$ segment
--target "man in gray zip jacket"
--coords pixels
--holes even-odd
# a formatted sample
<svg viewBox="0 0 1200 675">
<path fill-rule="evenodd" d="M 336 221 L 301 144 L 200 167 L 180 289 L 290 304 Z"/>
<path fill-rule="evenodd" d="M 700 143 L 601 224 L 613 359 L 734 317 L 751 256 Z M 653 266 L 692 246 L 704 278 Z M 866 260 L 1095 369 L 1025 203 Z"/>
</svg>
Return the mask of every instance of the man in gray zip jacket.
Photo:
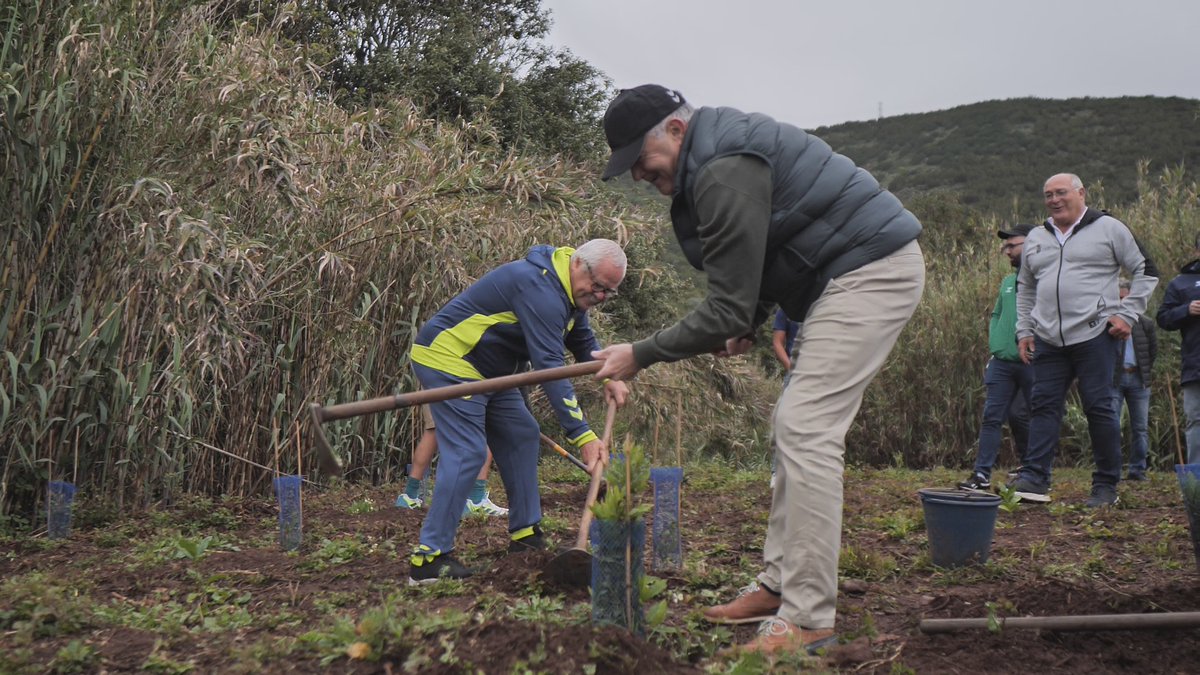
<svg viewBox="0 0 1200 675">
<path fill-rule="evenodd" d="M 1018 281 L 1017 310 L 1018 349 L 1021 359 L 1034 367 L 1029 453 L 1018 477 L 1009 485 L 1023 501 L 1050 502 L 1049 486 L 1065 398 L 1071 382 L 1077 379 L 1093 449 L 1095 465 L 1088 508 L 1116 505 L 1121 465 L 1120 429 L 1111 391 L 1119 343 L 1130 336 L 1132 325 L 1143 312 L 1158 279 L 1146 274 L 1146 260 L 1128 228 L 1121 221 L 1085 205 L 1085 192 L 1081 180 L 1073 174 L 1057 174 L 1045 182 L 1043 197 L 1051 217 L 1027 236 Z M 1119 275 L 1123 268 L 1131 279 L 1129 295 L 1119 298 Z"/>
</svg>

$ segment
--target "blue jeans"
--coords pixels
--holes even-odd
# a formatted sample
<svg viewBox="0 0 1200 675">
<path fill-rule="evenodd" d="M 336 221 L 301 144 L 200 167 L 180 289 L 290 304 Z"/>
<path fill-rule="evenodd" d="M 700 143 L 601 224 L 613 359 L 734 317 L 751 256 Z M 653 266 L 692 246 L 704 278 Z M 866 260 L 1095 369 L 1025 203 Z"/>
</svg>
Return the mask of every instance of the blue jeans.
<svg viewBox="0 0 1200 675">
<path fill-rule="evenodd" d="M 988 478 L 997 459 L 1001 438 L 1001 427 L 1008 418 L 1015 438 L 1022 432 L 1017 430 L 1023 421 L 1016 417 L 1010 417 L 1010 410 L 1019 393 L 1028 406 L 1033 383 L 1033 369 L 1020 361 L 1008 361 L 992 357 L 985 368 L 986 397 L 979 434 L 978 453 L 973 471 Z M 1024 420 L 1027 431 L 1028 422 Z"/>
<path fill-rule="evenodd" d="M 1148 417 L 1150 394 L 1150 389 L 1144 385 L 1140 372 L 1122 372 L 1119 385 L 1114 388 L 1113 403 L 1119 425 L 1122 400 L 1128 408 L 1131 434 L 1130 454 L 1126 472 L 1133 474 L 1145 474 L 1148 467 Z"/>
<path fill-rule="evenodd" d="M 1182 386 L 1184 410 L 1186 421 L 1186 442 L 1188 453 L 1188 464 L 1195 464 L 1200 463 L 1200 382 L 1191 382 Z"/>
<path fill-rule="evenodd" d="M 1049 488 L 1066 395 L 1072 382 L 1077 380 L 1079 393 L 1087 419 L 1095 466 L 1092 476 L 1093 485 L 1116 486 L 1120 479 L 1121 459 L 1119 419 L 1115 412 L 1113 393 L 1113 371 L 1118 358 L 1118 342 L 1105 331 L 1099 335 L 1082 343 L 1059 347 L 1036 338 L 1033 363 L 1034 383 L 1032 390 L 1029 451 L 1020 476 L 1044 488 Z"/>
</svg>

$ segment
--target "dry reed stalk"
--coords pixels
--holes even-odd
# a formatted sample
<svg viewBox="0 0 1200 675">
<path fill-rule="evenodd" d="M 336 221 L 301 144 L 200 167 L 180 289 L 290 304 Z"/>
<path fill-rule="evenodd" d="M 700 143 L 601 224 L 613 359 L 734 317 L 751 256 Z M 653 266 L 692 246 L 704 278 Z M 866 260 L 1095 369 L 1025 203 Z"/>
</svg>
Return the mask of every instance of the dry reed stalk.
<svg viewBox="0 0 1200 675">
<path fill-rule="evenodd" d="M 1186 464 L 1183 452 L 1183 444 L 1177 412 L 1175 398 L 1170 380 L 1168 378 L 1166 385 L 1175 437 L 1176 447 L 1176 452 L 1180 465 Z"/>
<path fill-rule="evenodd" d="M 676 399 L 676 437 L 675 442 L 676 465 L 682 467 L 682 429 L 683 407 L 682 392 L 678 392 Z"/>
<path fill-rule="evenodd" d="M 625 521 L 630 529 L 627 533 L 625 549 L 625 584 L 626 606 L 626 625 L 630 628 L 634 627 L 634 620 L 632 600 L 633 589 L 632 584 L 632 519 L 631 514 L 633 497 L 631 475 L 631 457 L 630 452 L 631 448 L 630 437 L 627 432 L 624 445 L 625 465 Z"/>
<path fill-rule="evenodd" d="M 658 464 L 658 449 L 659 435 L 661 418 L 656 409 L 654 419 L 655 417 L 652 433 L 652 449 L 651 453 L 654 463 Z"/>
</svg>

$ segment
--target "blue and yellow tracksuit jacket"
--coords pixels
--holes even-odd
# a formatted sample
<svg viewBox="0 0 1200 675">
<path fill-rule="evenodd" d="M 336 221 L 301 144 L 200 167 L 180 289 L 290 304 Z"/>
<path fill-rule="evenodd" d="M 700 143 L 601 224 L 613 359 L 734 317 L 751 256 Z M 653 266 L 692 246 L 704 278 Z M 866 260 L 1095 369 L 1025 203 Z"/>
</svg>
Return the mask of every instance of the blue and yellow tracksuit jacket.
<svg viewBox="0 0 1200 675">
<path fill-rule="evenodd" d="M 591 352 L 600 348 L 588 322 L 586 312 L 575 307 L 571 290 L 569 263 L 573 248 L 540 245 L 531 248 L 525 259 L 509 262 L 489 272 L 448 303 L 420 329 L 410 355 L 413 362 L 465 380 L 476 380 L 513 374 L 522 370 L 527 361 L 536 370 L 564 365 L 564 351 L 569 350 L 578 362 L 593 360 Z M 586 422 L 572 386 L 568 379 L 545 383 L 543 387 L 560 423 L 572 444 L 578 447 L 597 438 Z"/>
</svg>

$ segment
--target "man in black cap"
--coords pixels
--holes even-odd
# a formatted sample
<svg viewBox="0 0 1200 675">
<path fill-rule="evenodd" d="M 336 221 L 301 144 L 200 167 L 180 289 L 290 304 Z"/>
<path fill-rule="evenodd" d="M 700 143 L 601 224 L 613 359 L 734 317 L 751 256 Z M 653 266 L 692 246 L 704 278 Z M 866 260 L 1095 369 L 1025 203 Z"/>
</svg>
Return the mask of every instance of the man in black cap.
<svg viewBox="0 0 1200 675">
<path fill-rule="evenodd" d="M 989 326 L 989 349 L 991 356 L 985 370 L 986 397 L 979 434 L 977 458 L 971 475 L 957 487 L 975 491 L 987 491 L 991 489 L 991 470 L 997 459 L 1001 436 L 1001 426 L 1007 416 L 1020 455 L 1023 460 L 1028 440 L 1028 410 L 1033 381 L 1033 368 L 1021 360 L 1018 353 L 1016 337 L 1016 306 L 1017 270 L 1020 266 L 1022 249 L 1025 237 L 1035 226 L 1031 224 L 1019 224 L 1010 228 L 998 230 L 997 236 L 1004 241 L 1000 251 L 1007 256 L 1014 271 L 1002 279 Z M 1013 406 L 1018 400 L 1023 401 L 1025 406 Z M 1021 413 L 1016 415 L 1009 414 L 1014 408 Z"/>
<path fill-rule="evenodd" d="M 868 173 L 806 131 L 765 116 L 722 107 L 693 109 L 678 92 L 654 84 L 621 91 L 606 111 L 604 127 L 612 155 L 603 175 L 605 179 L 627 172 L 672 197 L 671 216 L 678 241 L 689 262 L 708 276 L 708 296 L 678 323 L 636 343 L 616 345 L 595 353 L 606 362 L 597 378 L 627 379 L 656 362 L 677 360 L 703 353 L 742 354 L 750 348 L 755 331 L 778 304 L 790 319 L 802 322 L 790 379 L 779 400 L 773 424 L 778 451 L 778 468 L 759 584 L 729 603 L 705 611 L 707 620 L 722 623 L 764 622 L 758 638 L 738 649 L 760 653 L 814 651 L 835 643 L 838 556 L 840 547 L 845 437 L 869 382 L 877 374 L 919 301 L 924 284 L 924 261 L 916 239 L 922 228 L 918 220 Z"/>
</svg>

